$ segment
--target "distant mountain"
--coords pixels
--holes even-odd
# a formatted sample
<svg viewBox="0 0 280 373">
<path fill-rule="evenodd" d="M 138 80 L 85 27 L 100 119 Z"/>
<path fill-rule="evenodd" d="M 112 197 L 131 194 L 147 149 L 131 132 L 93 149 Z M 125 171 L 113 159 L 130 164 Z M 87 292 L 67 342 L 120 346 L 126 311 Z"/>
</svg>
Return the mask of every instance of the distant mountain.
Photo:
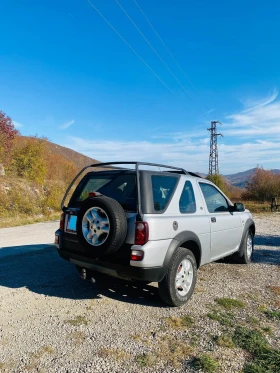
<svg viewBox="0 0 280 373">
<path fill-rule="evenodd" d="M 244 188 L 246 184 L 249 180 L 256 170 L 256 168 L 255 168 L 245 171 L 234 174 L 227 175 L 223 175 L 224 177 L 225 178 L 233 185 L 240 188 Z M 273 169 L 269 171 L 273 172 L 275 174 L 280 174 L 280 169 Z"/>
</svg>

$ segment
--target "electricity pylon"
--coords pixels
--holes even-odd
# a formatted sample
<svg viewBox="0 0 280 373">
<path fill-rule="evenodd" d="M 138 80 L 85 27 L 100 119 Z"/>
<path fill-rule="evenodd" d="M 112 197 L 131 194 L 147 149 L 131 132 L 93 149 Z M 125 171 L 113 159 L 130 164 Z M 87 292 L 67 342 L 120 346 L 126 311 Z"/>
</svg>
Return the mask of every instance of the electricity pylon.
<svg viewBox="0 0 280 373">
<path fill-rule="evenodd" d="M 212 121 L 211 124 L 211 128 L 207 128 L 210 132 L 210 146 L 209 165 L 209 174 L 210 176 L 214 175 L 219 174 L 218 158 L 218 154 L 217 137 L 220 136 L 224 137 L 221 133 L 217 133 L 216 131 L 216 127 L 217 123 L 221 124 L 222 126 L 222 123 L 218 121 Z"/>
</svg>

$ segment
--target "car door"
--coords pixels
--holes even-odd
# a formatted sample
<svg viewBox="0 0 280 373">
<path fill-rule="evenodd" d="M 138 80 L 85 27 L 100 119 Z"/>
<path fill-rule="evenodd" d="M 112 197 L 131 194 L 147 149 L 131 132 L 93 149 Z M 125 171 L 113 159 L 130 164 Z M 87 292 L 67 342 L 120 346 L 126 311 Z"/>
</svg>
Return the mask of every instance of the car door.
<svg viewBox="0 0 280 373">
<path fill-rule="evenodd" d="M 240 244 L 242 230 L 240 217 L 238 213 L 229 212 L 228 203 L 227 199 L 224 196 L 214 185 L 203 182 L 199 182 L 199 186 L 202 192 L 208 213 L 209 223 L 210 221 L 211 239 L 211 260 L 217 259 L 237 250 Z"/>
</svg>

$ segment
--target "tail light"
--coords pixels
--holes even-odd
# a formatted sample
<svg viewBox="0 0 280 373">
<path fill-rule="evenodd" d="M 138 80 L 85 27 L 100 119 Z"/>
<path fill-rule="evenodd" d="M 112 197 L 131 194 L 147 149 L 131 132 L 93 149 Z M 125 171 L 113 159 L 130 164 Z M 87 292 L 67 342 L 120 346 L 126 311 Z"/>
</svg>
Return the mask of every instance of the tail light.
<svg viewBox="0 0 280 373">
<path fill-rule="evenodd" d="M 61 231 L 64 231 L 65 219 L 65 214 L 64 211 L 61 215 L 60 222 L 60 227 L 59 227 Z"/>
<path fill-rule="evenodd" d="M 149 227 L 147 222 L 136 222 L 135 229 L 135 245 L 143 245 L 148 242 L 149 236 Z"/>
</svg>

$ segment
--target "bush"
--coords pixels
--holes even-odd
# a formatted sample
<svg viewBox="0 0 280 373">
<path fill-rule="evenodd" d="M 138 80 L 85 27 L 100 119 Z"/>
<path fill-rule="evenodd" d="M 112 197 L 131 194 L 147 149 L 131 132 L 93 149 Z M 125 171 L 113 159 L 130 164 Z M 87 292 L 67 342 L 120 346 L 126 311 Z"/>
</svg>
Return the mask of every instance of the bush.
<svg viewBox="0 0 280 373">
<path fill-rule="evenodd" d="M 14 151 L 11 169 L 17 176 L 22 177 L 30 181 L 33 181 L 38 184 L 43 184 L 47 169 L 46 168 L 46 164 L 44 160 L 44 141 L 40 139 L 28 139 L 23 146 L 18 148 Z"/>
</svg>

